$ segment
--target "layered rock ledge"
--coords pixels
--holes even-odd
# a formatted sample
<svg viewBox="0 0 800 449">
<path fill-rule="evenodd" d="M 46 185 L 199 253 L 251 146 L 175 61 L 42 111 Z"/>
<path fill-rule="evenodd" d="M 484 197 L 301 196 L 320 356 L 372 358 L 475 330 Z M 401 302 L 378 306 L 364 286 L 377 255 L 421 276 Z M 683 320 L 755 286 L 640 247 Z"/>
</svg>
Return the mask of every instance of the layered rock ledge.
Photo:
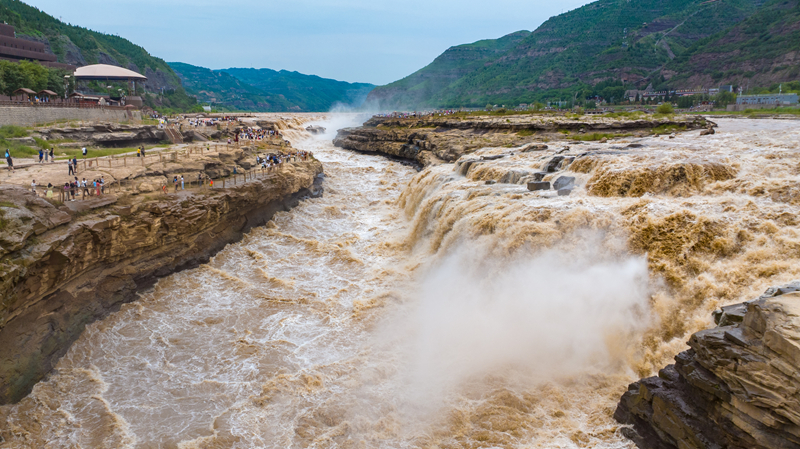
<svg viewBox="0 0 800 449">
<path fill-rule="evenodd" d="M 487 116 L 403 118 L 375 117 L 369 120 L 361 127 L 340 130 L 334 142 L 337 147 L 365 153 L 377 153 L 416 162 L 424 166 L 445 162 L 454 162 L 462 156 L 487 147 L 519 147 L 530 143 L 572 138 L 578 140 L 650 135 L 655 131 L 666 132 L 699 129 L 714 125 L 701 117 L 695 116 L 685 116 L 639 119 L 613 118 L 598 116 L 585 116 L 577 118 L 546 115 L 512 115 L 508 116 Z"/>
<path fill-rule="evenodd" d="M 780 449 L 800 448 L 800 322 L 800 281 L 789 285 L 770 289 L 759 298 L 715 312 L 716 328 L 695 333 L 688 342 L 691 349 L 676 356 L 676 363 L 661 370 L 657 376 L 633 383 L 622 397 L 614 416 L 620 423 L 633 425 L 624 432 L 642 449 L 705 448 Z"/>
<path fill-rule="evenodd" d="M 136 146 L 144 144 L 154 144 L 170 140 L 166 132 L 154 125 L 127 125 L 108 123 L 79 127 L 44 127 L 36 129 L 33 135 L 47 140 L 66 140 L 70 142 L 57 144 L 61 147 L 79 147 L 83 146 L 112 147 Z M 220 138 L 227 133 L 215 128 L 206 128 L 194 129 L 188 128 L 180 133 L 184 142 L 203 141 Z M 27 144 L 34 145 L 33 138 L 25 138 L 30 140 Z"/>
<path fill-rule="evenodd" d="M 227 244 L 238 241 L 252 227 L 265 224 L 275 212 L 293 207 L 303 198 L 320 194 L 322 165 L 314 159 L 288 164 L 269 176 L 243 183 L 234 188 L 216 189 L 182 196 L 162 195 L 127 205 L 111 204 L 92 211 L 75 213 L 63 206 L 59 207 L 16 186 L 1 186 L 0 193 L 4 200 L 0 205 L 0 299 L 0 403 L 15 402 L 25 396 L 35 384 L 47 374 L 88 324 L 118 309 L 121 304 L 136 299 L 138 292 L 153 285 L 158 278 L 205 262 Z"/>
</svg>

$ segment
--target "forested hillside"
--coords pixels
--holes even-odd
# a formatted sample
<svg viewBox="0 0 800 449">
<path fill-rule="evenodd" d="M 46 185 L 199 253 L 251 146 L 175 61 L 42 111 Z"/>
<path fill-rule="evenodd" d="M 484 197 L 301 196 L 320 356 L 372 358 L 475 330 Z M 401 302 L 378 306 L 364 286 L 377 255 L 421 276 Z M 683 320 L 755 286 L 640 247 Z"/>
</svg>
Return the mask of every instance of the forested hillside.
<svg viewBox="0 0 800 449">
<path fill-rule="evenodd" d="M 374 89 L 368 101 L 385 108 L 482 106 L 488 103 L 514 105 L 552 99 L 572 99 L 601 82 L 616 86 L 620 92 L 628 88 L 644 88 L 649 84 L 679 88 L 714 87 L 720 84 L 744 84 L 751 77 L 755 82 L 769 72 L 769 79 L 791 78 L 791 71 L 798 66 L 795 48 L 798 44 L 794 15 L 797 0 L 687 0 L 601 0 L 550 19 L 533 32 L 520 31 L 496 40 L 482 41 L 450 48 L 428 66 L 402 80 Z M 768 49 L 753 43 L 783 43 Z M 790 61 L 780 70 L 775 67 L 788 56 Z"/>
<path fill-rule="evenodd" d="M 152 56 L 143 48 L 121 37 L 96 32 L 77 26 L 66 24 L 47 14 L 18 0 L 0 0 L 0 20 L 15 27 L 18 37 L 45 43 L 49 52 L 57 56 L 59 62 L 80 66 L 98 63 L 115 65 L 125 67 L 143 74 L 149 78 L 144 87 L 152 92 L 162 88 L 175 89 L 181 86 L 178 77 L 163 60 Z"/>
<path fill-rule="evenodd" d="M 361 83 L 351 83 L 283 70 L 231 68 L 223 71 L 242 81 L 264 92 L 279 96 L 303 111 L 316 112 L 327 112 L 338 103 L 348 106 L 360 106 L 365 100 L 368 94 L 375 86 L 371 84 Z"/>
<path fill-rule="evenodd" d="M 213 70 L 182 63 L 169 63 L 180 77 L 189 93 L 196 96 L 201 102 L 212 104 L 217 109 L 226 110 L 285 112 L 327 112 L 337 104 L 360 106 L 374 86 L 369 84 L 350 83 L 301 74 L 297 72 L 277 71 L 266 69 L 237 69 Z"/>
<path fill-rule="evenodd" d="M 684 86 L 732 84 L 756 88 L 787 81 L 800 80 L 800 0 L 781 0 L 767 3 L 754 14 L 737 25 L 698 42 L 665 67 L 663 74 L 665 81 L 662 85 L 677 85 Z"/>
<path fill-rule="evenodd" d="M 174 62 L 169 64 L 180 77 L 185 88 L 192 95 L 196 96 L 200 102 L 212 105 L 217 109 L 224 110 L 255 111 L 289 111 L 293 106 L 285 98 L 269 95 L 241 81 L 229 74 L 222 71 L 216 71 L 183 63 Z"/>
</svg>

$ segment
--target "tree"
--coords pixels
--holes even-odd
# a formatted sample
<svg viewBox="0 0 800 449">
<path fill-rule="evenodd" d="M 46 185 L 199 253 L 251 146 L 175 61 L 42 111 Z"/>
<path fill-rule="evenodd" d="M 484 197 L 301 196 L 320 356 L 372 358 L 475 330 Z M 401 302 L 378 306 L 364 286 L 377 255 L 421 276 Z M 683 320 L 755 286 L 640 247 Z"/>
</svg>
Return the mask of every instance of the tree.
<svg viewBox="0 0 800 449">
<path fill-rule="evenodd" d="M 673 114 L 674 110 L 673 106 L 669 103 L 662 103 L 655 111 L 659 114 Z"/>
<path fill-rule="evenodd" d="M 734 103 L 736 100 L 736 95 L 731 92 L 721 92 L 716 95 L 714 99 L 717 106 L 723 108 L 727 107 L 730 104 Z"/>
</svg>

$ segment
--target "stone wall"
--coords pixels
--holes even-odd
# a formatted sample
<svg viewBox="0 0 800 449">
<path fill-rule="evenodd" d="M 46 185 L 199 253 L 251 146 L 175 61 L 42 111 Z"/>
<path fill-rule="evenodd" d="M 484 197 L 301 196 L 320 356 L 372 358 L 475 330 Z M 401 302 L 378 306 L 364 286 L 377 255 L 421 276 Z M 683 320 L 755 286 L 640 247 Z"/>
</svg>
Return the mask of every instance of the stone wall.
<svg viewBox="0 0 800 449">
<path fill-rule="evenodd" d="M 131 121 L 132 119 L 141 120 L 141 112 L 110 109 L 91 109 L 47 107 L 13 106 L 0 106 L 0 125 L 33 126 L 57 122 L 74 121 L 88 121 L 121 122 Z"/>
</svg>

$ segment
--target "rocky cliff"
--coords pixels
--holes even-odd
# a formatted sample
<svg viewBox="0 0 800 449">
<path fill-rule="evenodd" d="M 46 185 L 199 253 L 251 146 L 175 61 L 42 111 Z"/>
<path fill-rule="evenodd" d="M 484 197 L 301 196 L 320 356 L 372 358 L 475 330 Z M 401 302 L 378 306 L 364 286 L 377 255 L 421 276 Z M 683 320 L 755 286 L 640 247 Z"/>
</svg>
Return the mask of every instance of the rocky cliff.
<svg viewBox="0 0 800 449">
<path fill-rule="evenodd" d="M 135 299 L 137 292 L 150 286 L 159 278 L 204 262 L 227 244 L 239 240 L 250 228 L 265 224 L 276 211 L 288 209 L 302 198 L 322 192 L 317 184 L 323 167 L 317 160 L 286 165 L 272 175 L 241 184 L 237 188 L 219 189 L 180 197 L 168 195 L 156 200 L 132 202 L 127 205 L 111 205 L 87 214 L 70 212 L 66 207 L 59 207 L 18 187 L 1 186 L 0 193 L 4 200 L 0 205 L 0 332 L 0 404 L 17 401 L 29 392 L 33 385 L 49 372 L 86 325 L 115 311 L 121 304 Z"/>
<path fill-rule="evenodd" d="M 677 355 L 675 364 L 662 369 L 656 377 L 648 378 L 632 384 L 623 396 L 614 416 L 619 422 L 632 425 L 625 433 L 642 449 L 742 448 L 755 449 L 800 448 L 800 378 L 797 371 L 800 366 L 800 281 L 789 285 L 770 289 L 759 298 L 715 312 L 716 328 L 695 333 L 688 342 L 691 349 Z"/>
<path fill-rule="evenodd" d="M 49 140 L 67 140 L 72 143 L 62 145 L 75 146 L 124 147 L 158 143 L 170 140 L 165 131 L 154 125 L 125 125 L 109 123 L 100 123 L 91 126 L 75 127 L 46 127 L 35 130 L 34 136 Z M 205 129 L 187 129 L 180 132 L 184 142 L 201 141 L 211 138 L 217 139 L 223 136 L 223 132 L 213 128 Z M 30 137 L 32 146 L 35 142 Z"/>
<path fill-rule="evenodd" d="M 369 120 L 361 127 L 340 130 L 334 142 L 336 146 L 350 150 L 369 153 L 377 153 L 414 161 L 425 166 L 442 162 L 453 162 L 462 156 L 482 148 L 493 147 L 518 147 L 529 143 L 560 139 L 612 138 L 616 136 L 640 136 L 652 134 L 654 130 L 686 130 L 706 127 L 710 124 L 700 117 L 681 116 L 673 118 L 662 118 L 622 119 L 587 116 L 576 118 L 569 118 L 565 116 L 526 115 L 496 116 L 400 118 L 376 117 Z"/>
</svg>

